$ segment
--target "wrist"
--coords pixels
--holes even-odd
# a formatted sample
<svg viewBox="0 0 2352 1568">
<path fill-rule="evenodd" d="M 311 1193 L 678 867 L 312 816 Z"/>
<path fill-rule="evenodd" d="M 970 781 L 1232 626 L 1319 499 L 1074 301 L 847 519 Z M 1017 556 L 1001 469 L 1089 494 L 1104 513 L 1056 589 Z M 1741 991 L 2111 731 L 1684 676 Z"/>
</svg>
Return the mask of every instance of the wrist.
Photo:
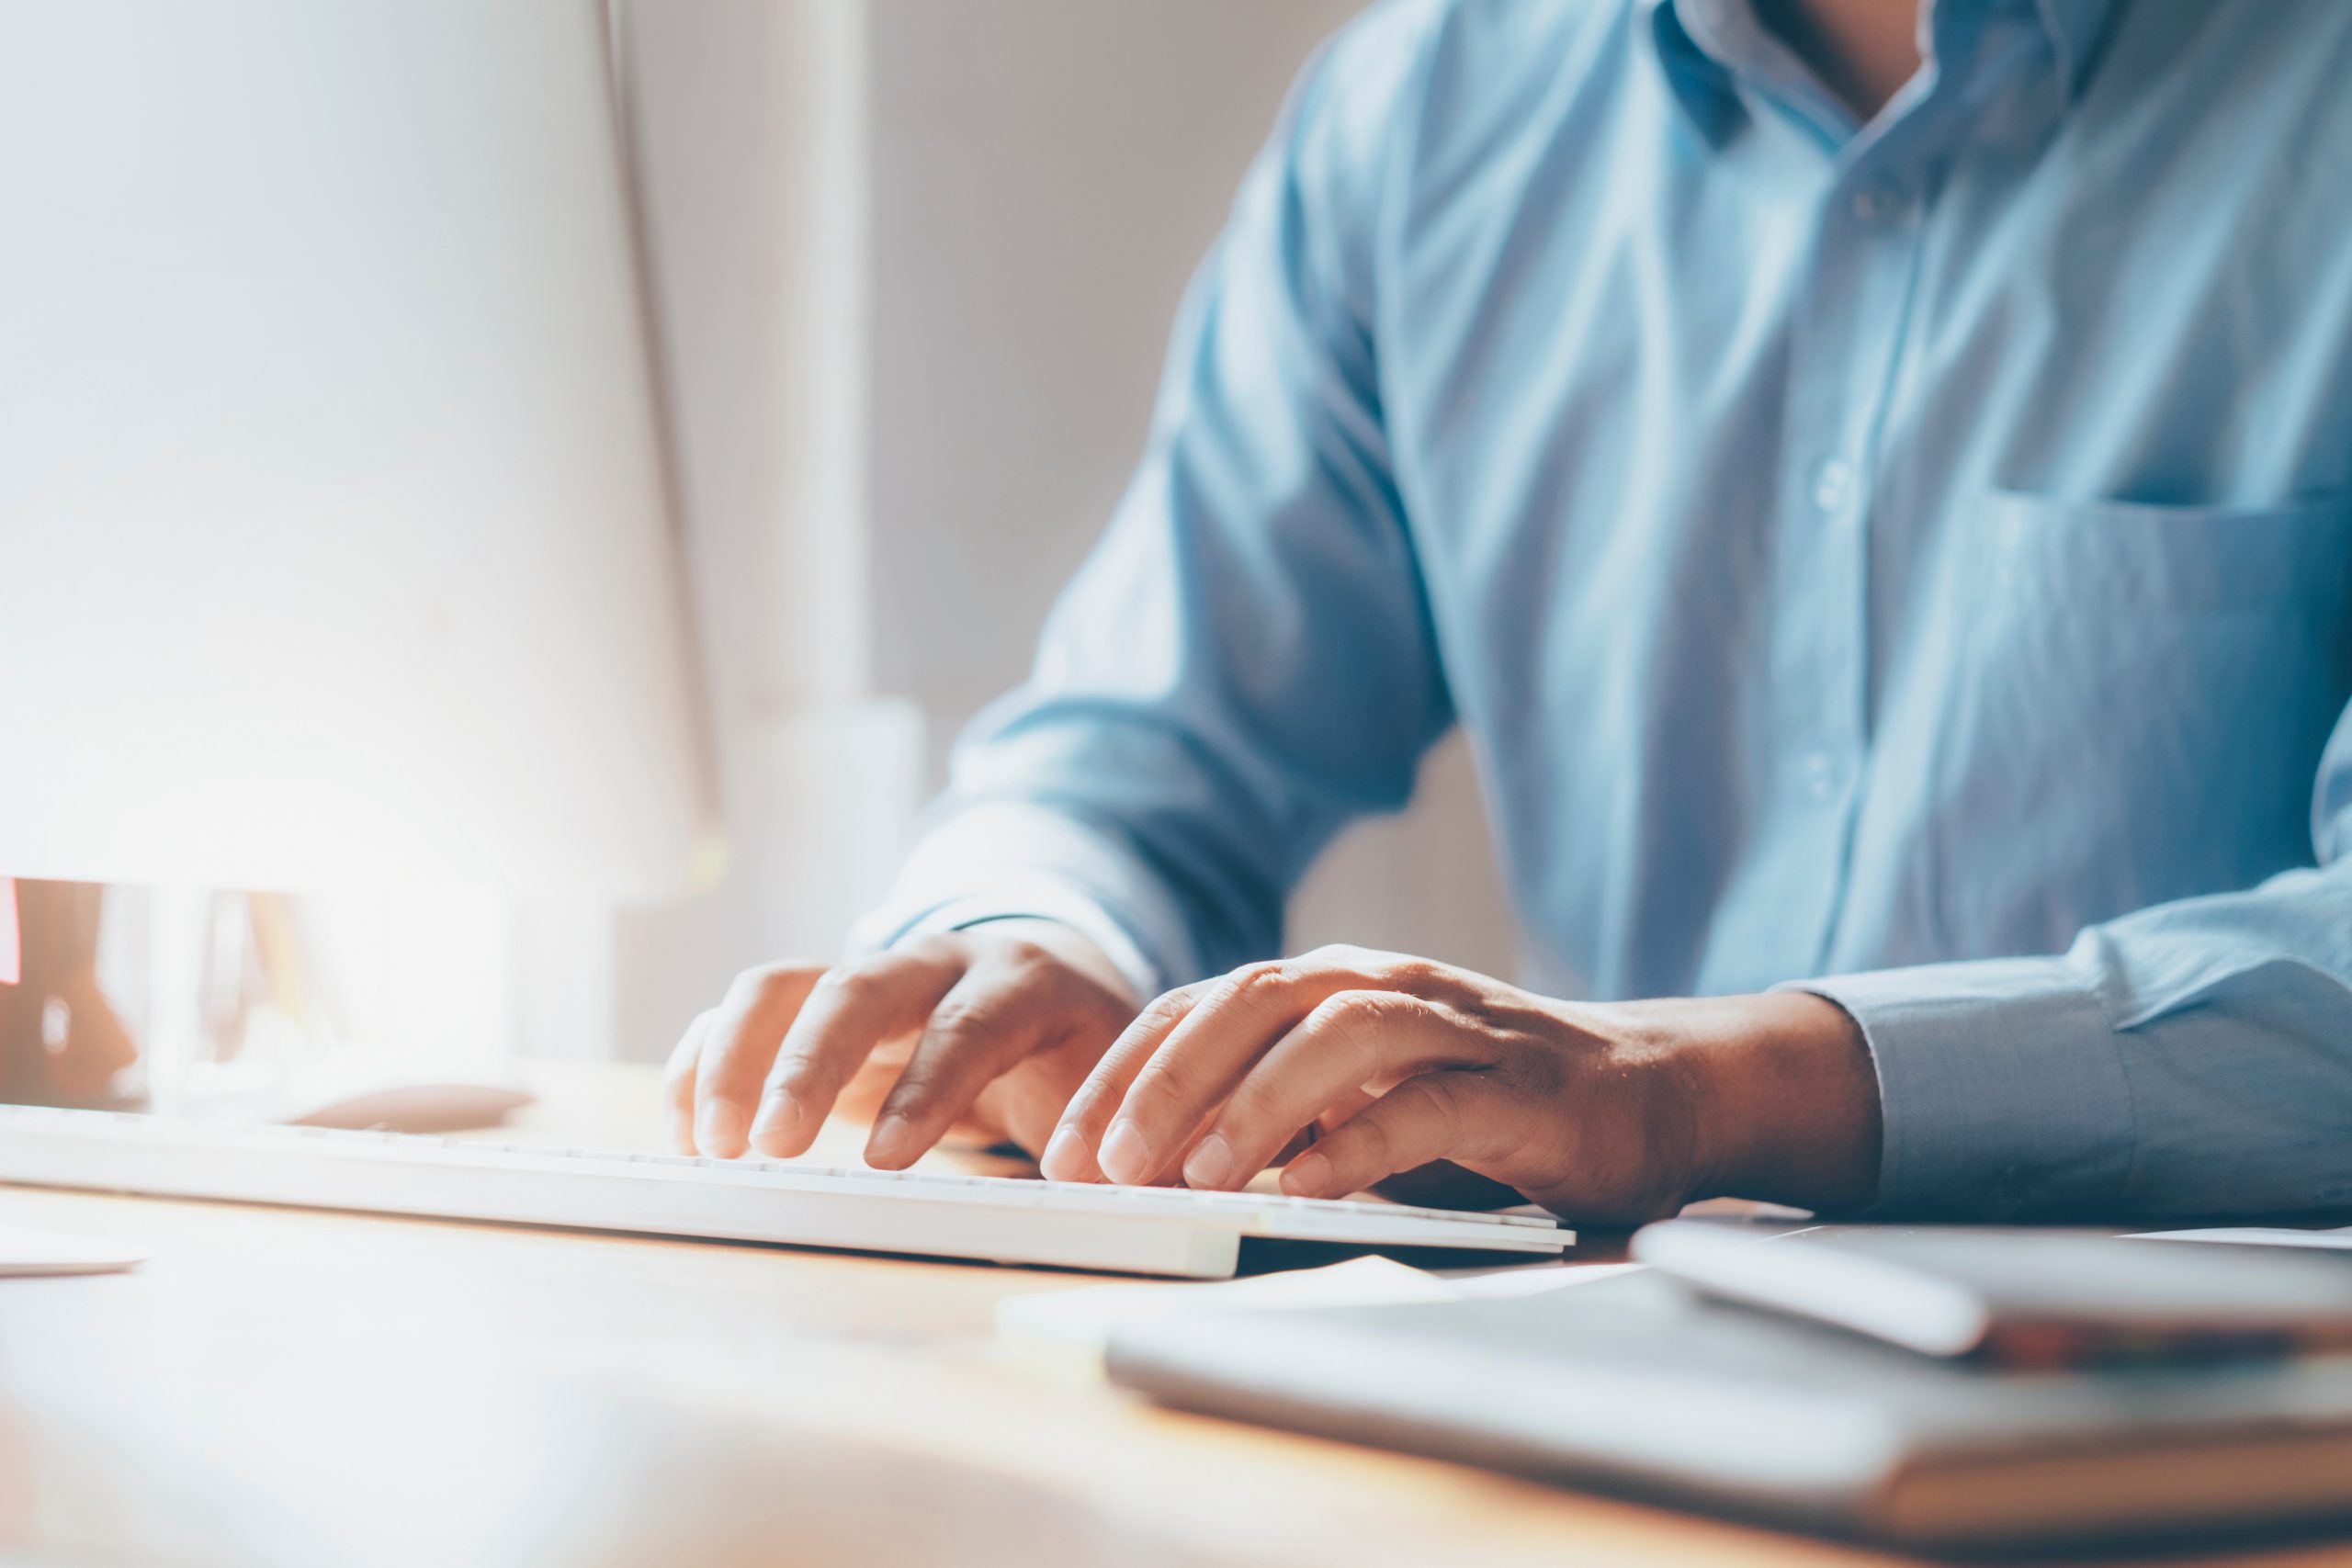
<svg viewBox="0 0 2352 1568">
<path fill-rule="evenodd" d="M 1763 1200 L 1821 1212 L 1849 1212 L 1867 1207 L 1876 1195 L 1882 1134 L 1876 1070 L 1860 1028 L 1838 1004 L 1806 991 L 1779 991 L 1693 1003 L 1702 1013 L 1688 1037 L 1700 1181 L 1694 1196 L 1735 1196 Z"/>
</svg>

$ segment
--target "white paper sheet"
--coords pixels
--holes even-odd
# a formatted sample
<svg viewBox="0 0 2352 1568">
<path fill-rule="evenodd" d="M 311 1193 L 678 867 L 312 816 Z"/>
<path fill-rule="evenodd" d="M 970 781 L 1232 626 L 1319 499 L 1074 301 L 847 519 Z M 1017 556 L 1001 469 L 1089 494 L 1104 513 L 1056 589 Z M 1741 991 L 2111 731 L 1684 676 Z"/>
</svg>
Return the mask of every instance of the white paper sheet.
<svg viewBox="0 0 2352 1568">
<path fill-rule="evenodd" d="M 2352 1250 L 2352 1227 L 2315 1230 L 2278 1227 L 2223 1227 L 2137 1234 L 2131 1239 L 2151 1239 L 2347 1250 Z"/>
<path fill-rule="evenodd" d="M 1005 1338 L 1092 1353 L 1102 1351 L 1115 1328 L 1143 1317 L 1179 1312 L 1280 1309 L 1407 1303 L 1536 1293 L 1590 1282 L 1641 1265 L 1529 1265 L 1436 1274 L 1374 1255 L 1317 1269 L 1291 1270 L 1211 1283 L 1113 1284 L 1011 1297 L 998 1304 L 997 1329 Z"/>
<path fill-rule="evenodd" d="M 62 1275 L 122 1271 L 136 1267 L 146 1256 L 141 1250 L 109 1239 L 83 1237 L 0 1224 L 0 1277 Z"/>
</svg>

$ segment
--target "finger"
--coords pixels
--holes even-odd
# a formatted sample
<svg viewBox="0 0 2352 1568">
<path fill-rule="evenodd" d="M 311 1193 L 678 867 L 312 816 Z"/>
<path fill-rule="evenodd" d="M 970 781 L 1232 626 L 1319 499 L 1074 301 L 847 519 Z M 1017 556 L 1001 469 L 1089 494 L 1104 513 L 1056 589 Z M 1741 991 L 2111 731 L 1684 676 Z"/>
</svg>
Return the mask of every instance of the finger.
<svg viewBox="0 0 2352 1568">
<path fill-rule="evenodd" d="M 1400 992 L 1354 990 L 1330 996 L 1272 1047 L 1234 1089 L 1183 1166 L 1186 1184 L 1200 1188 L 1237 1189 L 1280 1156 L 1287 1142 L 1330 1110 L 1357 1103 L 1365 1085 L 1396 1081 L 1442 1067 L 1484 1066 L 1476 1036 L 1450 1009 Z"/>
<path fill-rule="evenodd" d="M 1286 1145 L 1284 1149 L 1277 1157 L 1278 1163 L 1285 1163 L 1297 1152 L 1334 1130 L 1347 1120 L 1374 1102 L 1394 1084 L 1382 1083 L 1378 1087 L 1378 1093 L 1370 1089 L 1359 1088 L 1344 1091 L 1324 1111 L 1295 1142 L 1295 1146 Z"/>
<path fill-rule="evenodd" d="M 1081 1019 L 1057 1038 L 1041 1043 L 1026 1060 L 983 1089 L 959 1127 L 977 1122 L 1001 1130 L 1001 1136 L 1032 1152 L 1040 1160 L 1074 1092 L 1134 1012 L 1132 1002 L 1115 1001 L 1091 1021 Z"/>
<path fill-rule="evenodd" d="M 1487 1075 L 1449 1069 L 1411 1077 L 1339 1126 L 1289 1163 L 1280 1181 L 1284 1193 L 1299 1197 L 1340 1197 L 1364 1189 L 1387 1177 L 1444 1158 L 1477 1158 L 1511 1134 L 1499 1124 L 1510 1118 L 1510 1102 Z"/>
<path fill-rule="evenodd" d="M 1317 963 L 1247 965 L 1220 982 L 1174 1026 L 1139 1068 L 1096 1149 L 1097 1162 L 1114 1181 L 1148 1181 L 1197 1131 L 1268 1049 L 1332 995 L 1378 984 L 1351 966 Z"/>
<path fill-rule="evenodd" d="M 667 1111 L 671 1144 L 680 1153 L 693 1153 L 695 1147 L 694 1131 L 695 1089 L 697 1060 L 701 1043 L 717 1010 L 706 1009 L 691 1021 L 665 1065 L 662 1096 Z"/>
<path fill-rule="evenodd" d="M 996 956 L 982 960 L 960 978 L 933 1010 L 914 1049 L 877 1111 L 865 1152 L 868 1164 L 883 1168 L 903 1168 L 936 1143 L 991 1082 L 1040 1047 L 1058 1039 L 1065 1027 L 1068 993 L 1045 976 L 1053 971 L 1010 956 Z"/>
<path fill-rule="evenodd" d="M 933 939 L 826 972 L 815 984 L 789 1026 L 771 1067 L 753 1133 L 761 1151 L 777 1158 L 796 1156 L 810 1147 L 844 1087 L 880 1042 L 917 1030 L 964 974 L 963 949 L 948 939 Z"/>
<path fill-rule="evenodd" d="M 817 964 L 794 963 L 770 965 L 744 972 L 730 987 L 699 1043 L 695 1065 L 694 1139 L 697 1151 L 706 1156 L 732 1159 L 745 1154 L 761 1077 L 788 1027 L 822 970 Z"/>
<path fill-rule="evenodd" d="M 1058 1126 L 1040 1158 L 1040 1171 L 1049 1179 L 1066 1180 L 1101 1180 L 1105 1176 L 1094 1156 L 1108 1126 L 1136 1077 L 1160 1044 L 1217 982 L 1209 981 L 1170 990 L 1149 1003 L 1096 1063 L 1065 1109 Z"/>
<path fill-rule="evenodd" d="M 1375 1100 L 1379 1095 L 1360 1088 L 1343 1090 L 1329 1108 L 1286 1140 L 1270 1164 L 1284 1165 L 1349 1118 Z"/>
</svg>

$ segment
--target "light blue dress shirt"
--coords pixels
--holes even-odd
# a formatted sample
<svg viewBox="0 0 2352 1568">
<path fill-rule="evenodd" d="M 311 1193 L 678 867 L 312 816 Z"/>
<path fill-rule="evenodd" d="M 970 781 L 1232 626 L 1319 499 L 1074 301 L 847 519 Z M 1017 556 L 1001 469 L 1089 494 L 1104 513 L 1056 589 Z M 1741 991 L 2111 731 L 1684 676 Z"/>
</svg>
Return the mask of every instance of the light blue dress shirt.
<svg viewBox="0 0 2352 1568">
<path fill-rule="evenodd" d="M 1472 743 L 1543 989 L 1589 998 L 1745 991 L 1802 981 L 1860 1021 L 1883 1088 L 1883 1209 L 1972 1216 L 2201 1214 L 2352 1208 L 2352 5 L 2337 0 L 1940 0 L 1922 24 L 1929 65 L 1880 116 L 1860 126 L 1737 0 L 1405 0 L 1374 7 L 1311 64 L 1183 308 L 1147 456 L 1104 540 L 1052 616 L 1032 681 L 987 714 L 961 745 L 950 793 L 870 941 L 1021 911 L 1073 920 L 1152 989 L 1279 951 L 1284 895 L 1343 822 L 1404 802 L 1424 749 L 1457 724 Z"/>
</svg>

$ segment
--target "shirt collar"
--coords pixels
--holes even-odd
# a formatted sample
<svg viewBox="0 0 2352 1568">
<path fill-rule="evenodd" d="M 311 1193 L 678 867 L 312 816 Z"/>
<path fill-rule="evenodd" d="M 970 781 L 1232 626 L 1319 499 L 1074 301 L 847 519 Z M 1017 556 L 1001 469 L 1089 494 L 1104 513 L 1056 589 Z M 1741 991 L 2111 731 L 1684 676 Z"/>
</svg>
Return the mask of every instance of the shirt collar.
<svg viewBox="0 0 2352 1568">
<path fill-rule="evenodd" d="M 2088 64 L 2118 0 L 2036 0 L 2037 8 L 2070 96 L 2079 94 L 2087 76 Z"/>
<path fill-rule="evenodd" d="M 1764 36 L 1748 0 L 1639 0 L 1646 10 L 1662 71 L 1687 112 L 1709 137 L 1720 138 L 1741 115 L 1733 76 L 1755 66 L 1754 41 Z M 2052 64 L 2069 98 L 2080 93 L 2101 34 L 2119 0 L 2030 0 L 2030 8 L 2050 45 Z M 2024 5 L 2028 0 L 1928 0 L 1922 28 L 1932 29 L 1940 12 L 1963 8 L 1984 10 L 2004 5 Z M 1688 22 L 1699 21 L 1697 37 Z M 1694 8 L 1689 19 L 1683 15 L 1686 6 Z"/>
</svg>

